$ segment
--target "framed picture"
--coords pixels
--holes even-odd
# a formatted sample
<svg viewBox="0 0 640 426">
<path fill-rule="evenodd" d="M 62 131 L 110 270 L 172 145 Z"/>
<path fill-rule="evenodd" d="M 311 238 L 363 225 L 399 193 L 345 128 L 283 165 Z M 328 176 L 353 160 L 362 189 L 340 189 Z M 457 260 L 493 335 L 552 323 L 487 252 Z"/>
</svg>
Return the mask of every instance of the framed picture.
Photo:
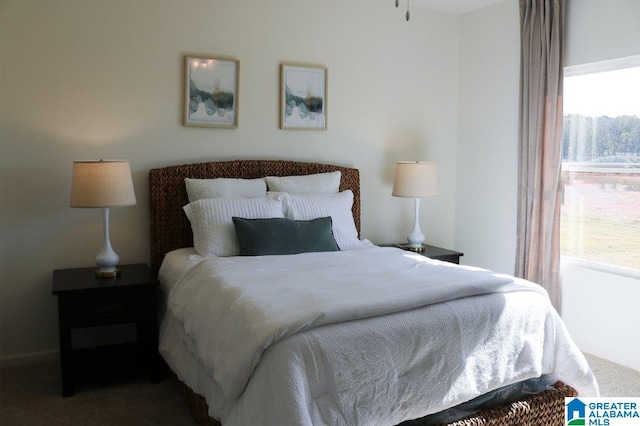
<svg viewBox="0 0 640 426">
<path fill-rule="evenodd" d="M 185 55 L 185 62 L 184 126 L 234 128 L 238 127 L 239 64 L 239 60 L 235 59 Z"/>
<path fill-rule="evenodd" d="M 281 72 L 280 129 L 327 130 L 327 101 L 328 69 L 323 66 L 287 64 L 282 63 Z"/>
</svg>

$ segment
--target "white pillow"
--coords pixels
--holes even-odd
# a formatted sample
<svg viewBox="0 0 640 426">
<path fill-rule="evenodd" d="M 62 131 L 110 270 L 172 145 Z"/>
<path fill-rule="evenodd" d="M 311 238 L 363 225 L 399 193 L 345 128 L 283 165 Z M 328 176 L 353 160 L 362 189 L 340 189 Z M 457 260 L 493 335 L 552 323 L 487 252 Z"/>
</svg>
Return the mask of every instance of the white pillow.
<svg viewBox="0 0 640 426">
<path fill-rule="evenodd" d="M 334 194 L 339 192 L 341 174 L 340 170 L 335 172 L 323 173 L 309 175 L 289 176 L 282 177 L 268 176 L 264 178 L 267 184 L 269 191 L 278 192 L 286 192 L 292 194 Z"/>
<path fill-rule="evenodd" d="M 287 218 L 297 220 L 309 220 L 324 217 L 331 216 L 334 236 L 341 250 L 355 247 L 360 245 L 360 243 L 352 214 L 353 194 L 351 190 L 347 190 L 336 194 L 326 194 L 300 195 L 288 194 L 286 201 L 286 206 Z"/>
<path fill-rule="evenodd" d="M 237 256 L 240 252 L 239 245 L 232 220 L 233 216 L 252 219 L 281 218 L 285 217 L 282 200 L 281 198 L 257 197 L 259 198 L 222 198 L 204 199 L 193 202 L 183 207 L 192 227 L 195 251 L 202 256 Z"/>
<path fill-rule="evenodd" d="M 185 185 L 190 203 L 201 199 L 216 198 L 242 198 L 266 196 L 266 183 L 262 178 L 252 179 L 219 178 L 213 179 L 197 179 L 185 178 Z"/>
</svg>

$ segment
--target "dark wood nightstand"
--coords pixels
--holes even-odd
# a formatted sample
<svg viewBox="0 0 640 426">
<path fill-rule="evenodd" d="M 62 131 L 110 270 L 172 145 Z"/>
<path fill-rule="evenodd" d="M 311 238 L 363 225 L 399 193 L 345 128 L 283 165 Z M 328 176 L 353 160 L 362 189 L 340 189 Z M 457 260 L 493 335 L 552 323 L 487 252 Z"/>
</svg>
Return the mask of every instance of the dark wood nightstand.
<svg viewBox="0 0 640 426">
<path fill-rule="evenodd" d="M 414 252 L 433 259 L 449 262 L 452 263 L 459 264 L 461 258 L 464 254 L 461 252 L 451 250 L 439 247 L 429 245 L 425 245 L 424 251 L 418 252 Z M 409 251 L 406 244 L 391 244 L 386 246 L 401 248 L 401 249 Z"/>
<path fill-rule="evenodd" d="M 72 349 L 71 330 L 77 328 L 133 323 L 136 323 L 137 341 L 134 353 L 144 359 L 145 369 L 148 369 L 152 382 L 160 381 L 161 364 L 158 352 L 157 296 L 158 281 L 146 264 L 133 264 L 120 266 L 121 276 L 113 278 L 97 278 L 94 273 L 95 267 L 87 268 L 65 269 L 53 270 L 52 294 L 58 296 L 61 371 L 62 375 L 62 390 L 65 397 L 73 395 L 75 354 L 79 351 Z"/>
</svg>

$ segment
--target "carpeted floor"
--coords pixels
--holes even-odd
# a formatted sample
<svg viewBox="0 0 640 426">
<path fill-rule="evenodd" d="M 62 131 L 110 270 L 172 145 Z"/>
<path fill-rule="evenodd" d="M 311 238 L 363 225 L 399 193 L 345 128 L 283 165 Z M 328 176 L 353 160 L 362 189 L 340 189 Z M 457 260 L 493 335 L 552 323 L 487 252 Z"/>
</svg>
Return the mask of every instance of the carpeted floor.
<svg viewBox="0 0 640 426">
<path fill-rule="evenodd" d="M 56 361 L 38 364 L 0 369 L 0 426 L 61 425 L 167 425 L 195 425 L 177 383 L 168 374 L 161 383 L 151 384 L 145 376 L 111 376 L 84 380 L 76 386 L 75 395 L 69 398 L 61 398 L 59 365 Z M 588 360 L 598 379 L 603 396 L 640 396 L 640 372 L 588 355 Z"/>
<path fill-rule="evenodd" d="M 586 357 L 598 381 L 600 389 L 601 396 L 608 397 L 640 397 L 640 371 L 622 366 L 601 358 L 586 354 Z"/>
<path fill-rule="evenodd" d="M 159 383 L 152 384 L 146 375 L 133 374 L 83 379 L 76 385 L 73 397 L 63 398 L 61 394 L 60 369 L 58 361 L 38 364 L 13 367 L 0 369 L 0 426 L 62 425 L 106 425 L 110 426 L 157 425 L 195 425 L 177 382 L 168 375 Z"/>
</svg>

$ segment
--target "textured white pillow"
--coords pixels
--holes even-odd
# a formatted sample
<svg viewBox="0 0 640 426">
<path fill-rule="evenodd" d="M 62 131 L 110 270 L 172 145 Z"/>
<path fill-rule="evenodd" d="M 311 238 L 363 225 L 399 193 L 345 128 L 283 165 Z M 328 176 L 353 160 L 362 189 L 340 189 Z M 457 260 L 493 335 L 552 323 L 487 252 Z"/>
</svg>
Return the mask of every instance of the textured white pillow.
<svg viewBox="0 0 640 426">
<path fill-rule="evenodd" d="M 223 198 L 203 199 L 190 203 L 183 208 L 191 224 L 196 252 L 203 257 L 210 256 L 239 256 L 240 249 L 232 219 L 233 216 L 251 219 L 278 218 L 285 218 L 282 200 L 278 198 L 259 197 L 257 198 Z"/>
<path fill-rule="evenodd" d="M 351 190 L 347 190 L 336 194 L 327 194 L 299 195 L 289 194 L 286 199 L 286 206 L 287 218 L 297 220 L 309 220 L 317 218 L 330 216 L 332 219 L 333 233 L 337 243 L 341 250 L 355 247 L 360 245 L 352 213 L 353 198 L 353 194 Z"/>
<path fill-rule="evenodd" d="M 267 184 L 269 191 L 280 192 L 286 192 L 290 194 L 333 194 L 338 193 L 341 179 L 341 171 L 322 173 L 309 175 L 289 176 L 282 177 L 268 176 L 264 178 Z"/>
<path fill-rule="evenodd" d="M 201 199 L 216 198 L 242 198 L 266 196 L 266 183 L 262 178 L 252 179 L 219 178 L 213 179 L 197 179 L 185 178 L 185 185 L 190 203 Z"/>
</svg>

